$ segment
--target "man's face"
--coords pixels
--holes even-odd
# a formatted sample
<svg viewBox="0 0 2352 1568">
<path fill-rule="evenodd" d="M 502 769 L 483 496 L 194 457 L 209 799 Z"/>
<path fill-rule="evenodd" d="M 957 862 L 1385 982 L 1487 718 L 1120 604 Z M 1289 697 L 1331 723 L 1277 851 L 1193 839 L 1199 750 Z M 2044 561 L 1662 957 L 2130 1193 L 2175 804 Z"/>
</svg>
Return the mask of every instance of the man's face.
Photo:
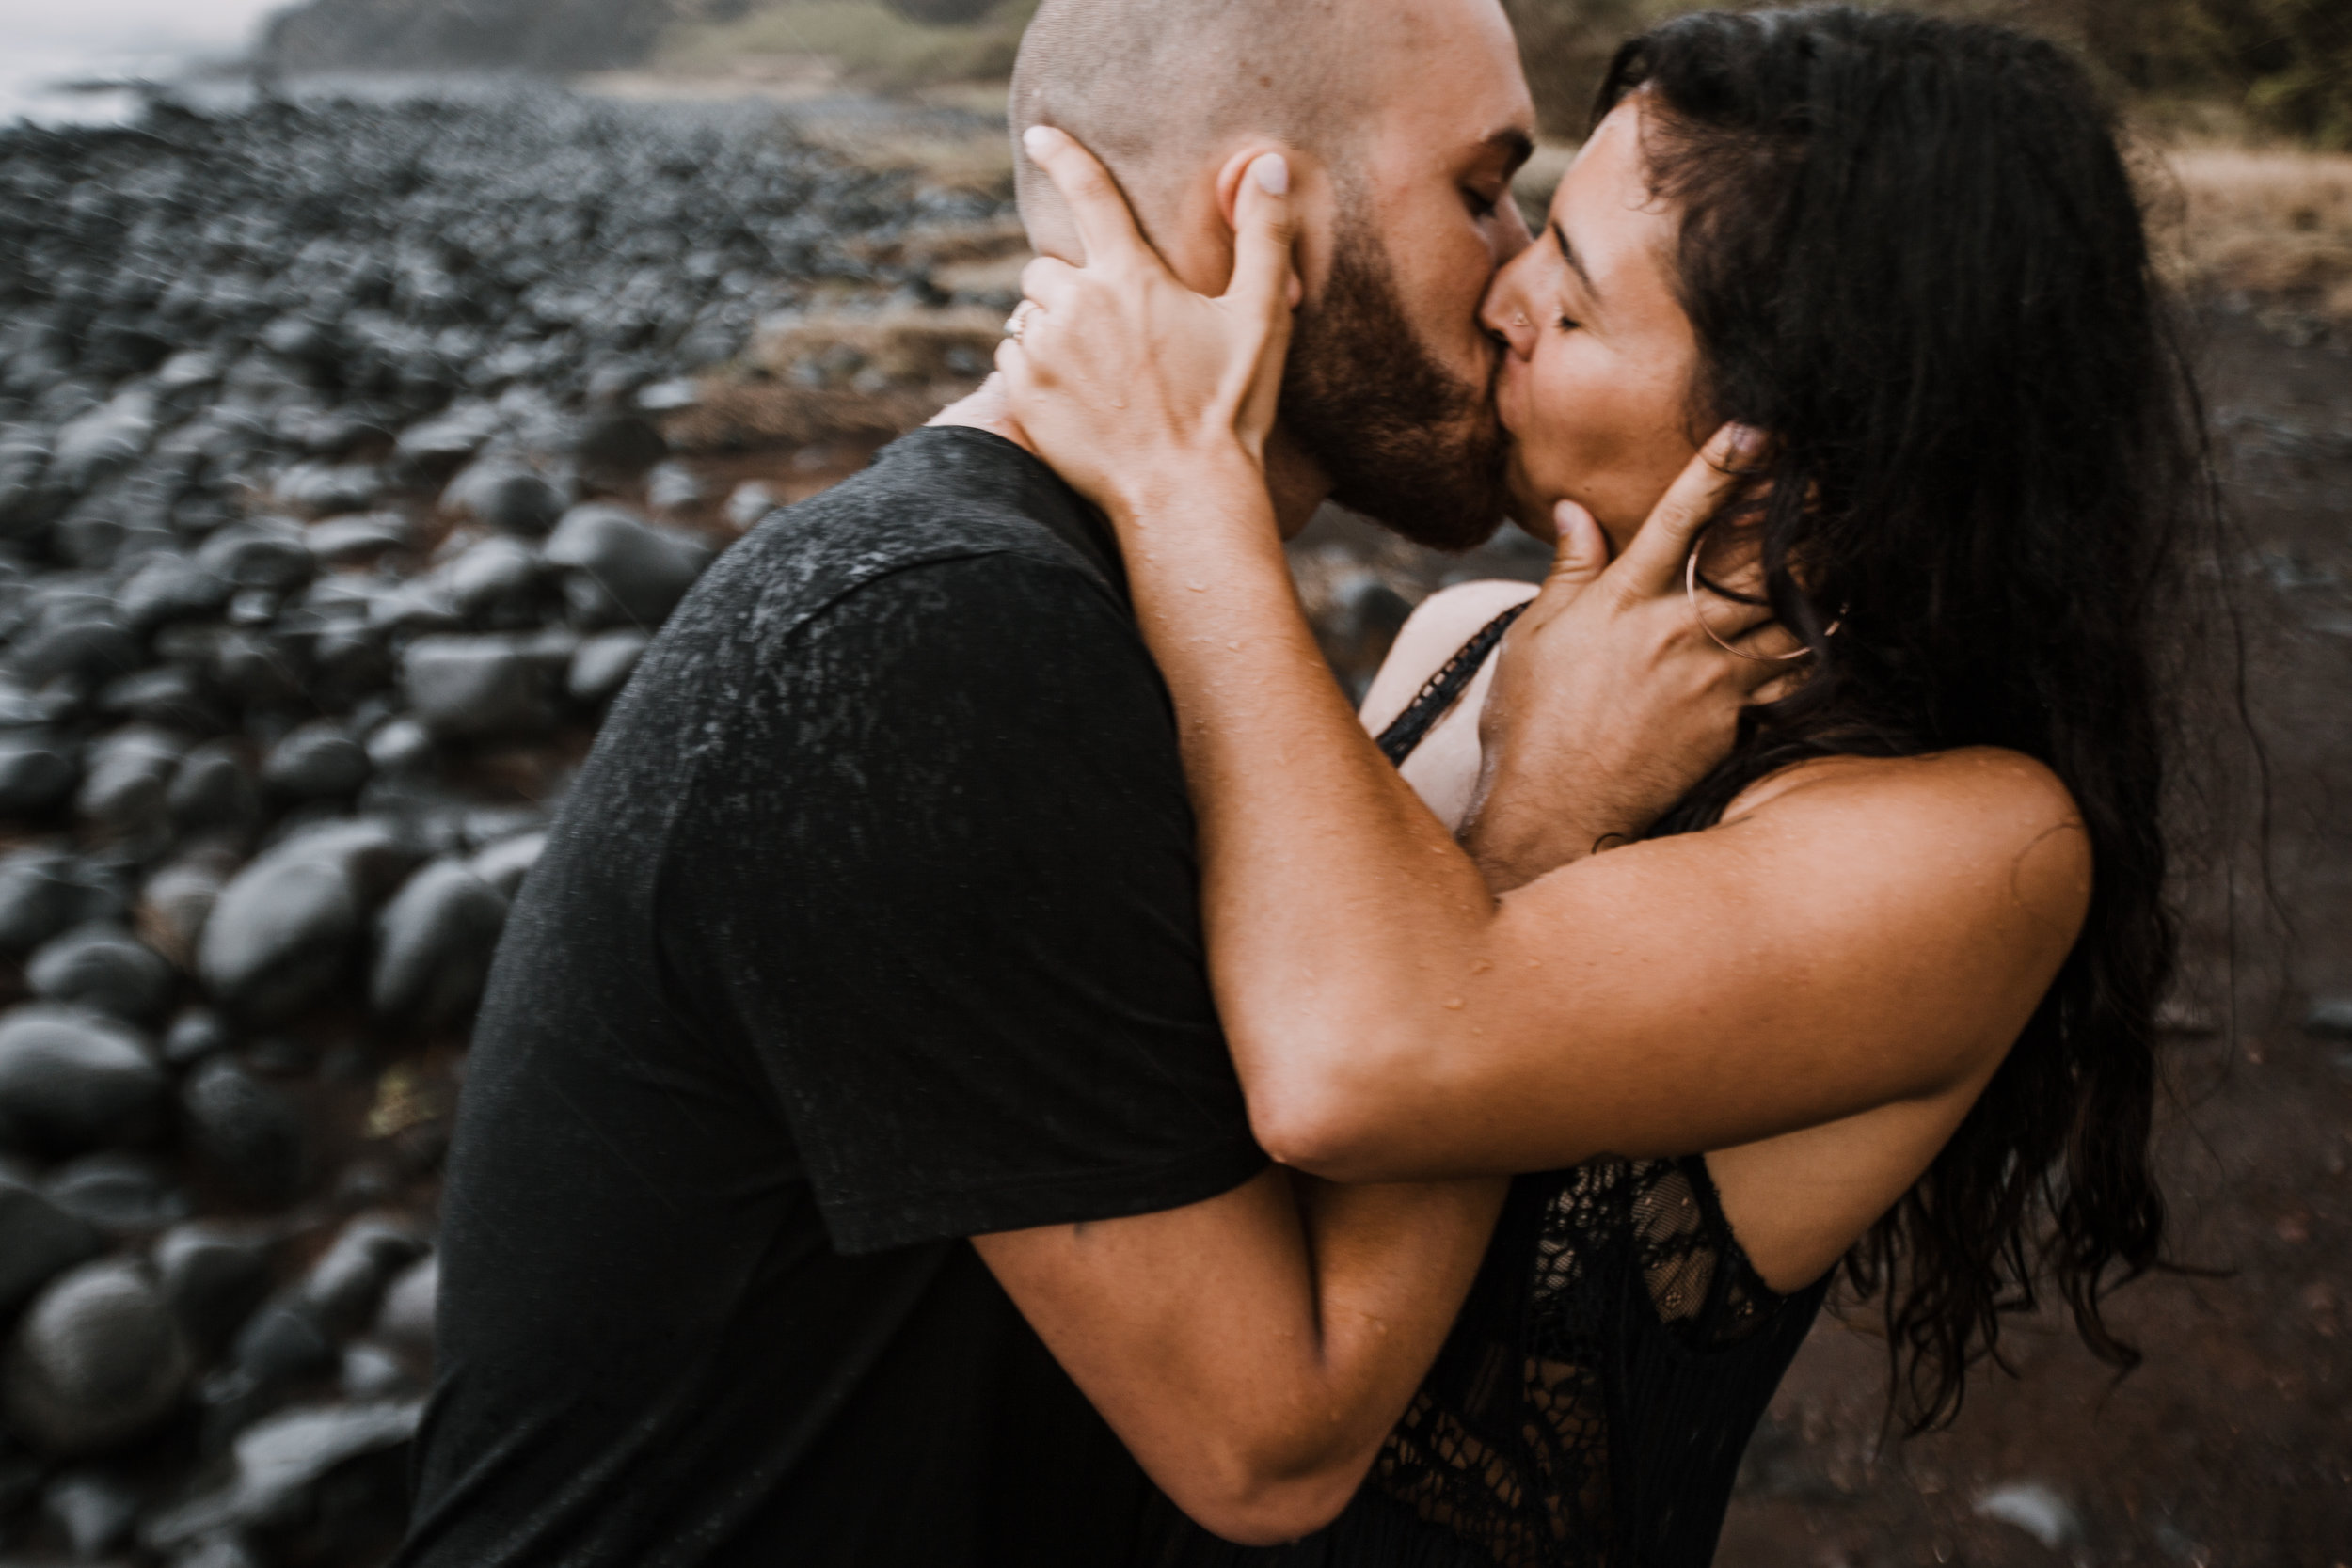
<svg viewBox="0 0 2352 1568">
<path fill-rule="evenodd" d="M 1489 396 L 1499 348 L 1479 323 L 1479 307 L 1493 274 L 1531 241 L 1508 186 L 1532 145 L 1533 109 L 1508 24 L 1495 0 L 1422 0 L 1377 7 L 1385 39 L 1364 79 L 1379 106 L 1364 116 L 1332 183 L 1338 205 L 1327 272 L 1299 310 L 1282 398 L 1283 427 L 1332 479 L 1334 499 L 1418 542 L 1445 549 L 1467 549 L 1486 538 L 1504 515 L 1504 439 Z"/>
</svg>

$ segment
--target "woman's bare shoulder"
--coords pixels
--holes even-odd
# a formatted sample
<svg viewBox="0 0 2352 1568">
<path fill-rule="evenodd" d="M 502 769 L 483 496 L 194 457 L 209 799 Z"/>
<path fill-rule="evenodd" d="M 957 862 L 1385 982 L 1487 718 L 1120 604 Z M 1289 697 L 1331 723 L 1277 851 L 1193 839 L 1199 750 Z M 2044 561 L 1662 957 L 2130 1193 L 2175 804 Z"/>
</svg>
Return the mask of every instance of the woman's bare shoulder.
<svg viewBox="0 0 2352 1568">
<path fill-rule="evenodd" d="M 1536 595 L 1537 585 L 1504 579 L 1482 579 L 1446 587 L 1422 601 L 1404 626 L 1366 693 L 1359 714 L 1367 729 L 1376 733 L 1392 721 L 1423 685 L 1458 649 L 1504 609 Z"/>
<path fill-rule="evenodd" d="M 1836 756 L 1814 759 L 1777 771 L 1746 789 L 1723 815 L 1726 829 L 1749 822 L 1823 838 L 1851 849 L 1866 841 L 1886 848 L 1893 866 L 1908 865 L 1939 880 L 1972 865 L 2005 868 L 2008 893 L 2052 915 L 2072 933 L 2086 913 L 2093 867 L 2089 835 L 2072 794 L 2050 767 L 2021 752 L 1995 747 L 1970 747 L 1908 757 Z"/>
</svg>

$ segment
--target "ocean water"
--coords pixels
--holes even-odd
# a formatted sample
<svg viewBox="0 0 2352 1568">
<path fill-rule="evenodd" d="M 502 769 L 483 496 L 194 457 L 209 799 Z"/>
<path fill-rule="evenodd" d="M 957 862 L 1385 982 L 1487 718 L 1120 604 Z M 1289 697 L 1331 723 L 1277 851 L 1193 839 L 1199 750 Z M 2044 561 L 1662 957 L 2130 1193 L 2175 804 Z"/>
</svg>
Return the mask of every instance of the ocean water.
<svg viewBox="0 0 2352 1568">
<path fill-rule="evenodd" d="M 43 122 L 119 120 L 136 110 L 137 93 L 122 89 L 88 90 L 88 83 L 168 82 L 236 60 L 250 47 L 263 20 L 289 0 L 0 0 L 0 124 L 24 118 Z"/>
</svg>

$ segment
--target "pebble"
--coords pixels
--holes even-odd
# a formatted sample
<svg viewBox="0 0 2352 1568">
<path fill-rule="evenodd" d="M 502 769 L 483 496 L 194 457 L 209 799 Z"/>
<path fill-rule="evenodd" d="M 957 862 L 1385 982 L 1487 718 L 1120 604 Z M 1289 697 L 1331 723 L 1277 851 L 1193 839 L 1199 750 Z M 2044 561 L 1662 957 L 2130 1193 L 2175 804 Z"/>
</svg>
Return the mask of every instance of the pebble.
<svg viewBox="0 0 2352 1568">
<path fill-rule="evenodd" d="M 158 1240 L 152 1256 L 161 1290 L 190 1342 L 209 1354 L 226 1343 L 268 1294 L 276 1243 L 268 1234 L 254 1227 L 199 1219 L 176 1226 Z"/>
<path fill-rule="evenodd" d="M 367 752 L 339 721 L 322 719 L 295 727 L 271 749 L 262 767 L 262 783 L 269 789 L 288 800 L 346 799 L 357 793 L 372 771 Z"/>
<path fill-rule="evenodd" d="M 358 1332 L 375 1316 L 386 1289 L 392 1278 L 422 1254 L 425 1245 L 409 1225 L 387 1215 L 361 1215 L 351 1221 L 308 1272 L 300 1287 L 300 1297 L 329 1333 L 340 1337 Z"/>
<path fill-rule="evenodd" d="M 189 1199 L 156 1160 L 129 1152 L 99 1152 L 70 1161 L 54 1168 L 42 1180 L 42 1193 L 61 1210 L 112 1235 L 151 1234 L 188 1216 Z"/>
<path fill-rule="evenodd" d="M 137 911 L 139 928 L 168 963 L 183 971 L 194 969 L 202 928 L 236 866 L 237 857 L 223 845 L 200 843 L 156 870 L 142 886 Z"/>
<path fill-rule="evenodd" d="M 6 1321 L 52 1277 L 103 1250 L 105 1241 L 95 1227 L 63 1210 L 34 1187 L 0 1172 L 0 1321 Z"/>
<path fill-rule="evenodd" d="M 55 1478 L 43 1492 L 42 1509 L 58 1527 L 75 1559 L 86 1560 L 102 1557 L 127 1543 L 143 1501 L 140 1492 L 122 1478 L 95 1470 L 81 1469 L 65 1471 Z"/>
<path fill-rule="evenodd" d="M 2304 1020 L 2303 1028 L 2308 1035 L 2320 1039 L 2340 1041 L 2352 1040 L 2352 996 L 2320 998 L 2312 1004 Z"/>
<path fill-rule="evenodd" d="M 198 974 L 215 998 L 234 1012 L 265 1023 L 289 1017 L 328 990 L 342 974 L 362 927 L 370 882 L 382 875 L 386 860 L 400 863 L 408 858 L 395 837 L 376 824 L 340 824 L 325 834 L 296 835 L 253 862 L 224 888 L 204 925 L 198 953 Z"/>
<path fill-rule="evenodd" d="M 2042 1546 L 2056 1551 L 2083 1540 L 2081 1518 L 2063 1496 L 2044 1482 L 2021 1481 L 2003 1483 L 1979 1494 L 1972 1508 L 1978 1516 L 2011 1525 L 2036 1539 Z"/>
<path fill-rule="evenodd" d="M 0 952 L 24 953 L 72 926 L 119 913 L 122 905 L 118 894 L 84 863 L 58 850 L 33 847 L 0 857 Z"/>
<path fill-rule="evenodd" d="M 375 1337 L 393 1345 L 428 1353 L 435 1342 L 438 1275 L 438 1255 L 429 1255 L 410 1264 L 395 1277 L 386 1291 L 373 1331 Z"/>
<path fill-rule="evenodd" d="M 474 738 L 533 734 L 547 727 L 552 718 L 542 673 L 524 641 L 512 636 L 485 634 L 469 636 L 439 635 L 420 638 L 408 647 L 402 662 L 403 690 L 415 720 L 437 739 Z"/>
<path fill-rule="evenodd" d="M 782 502 L 771 487 L 763 482 L 755 480 L 742 482 L 730 493 L 723 508 L 723 514 L 730 526 L 738 532 L 747 532 Z"/>
<path fill-rule="evenodd" d="M 124 833 L 152 828 L 166 820 L 168 786 L 186 748 L 183 742 L 165 731 L 134 725 L 108 736 L 91 751 L 87 773 L 75 800 L 76 812 L 103 831 Z"/>
<path fill-rule="evenodd" d="M 185 1068 L 225 1050 L 234 1041 L 225 1021 L 212 1008 L 193 1006 L 181 1011 L 165 1036 L 163 1053 L 167 1063 L 176 1068 Z"/>
<path fill-rule="evenodd" d="M 694 470 L 683 464 L 672 461 L 659 464 L 647 473 L 645 480 L 646 503 L 655 510 L 673 511 L 692 507 L 705 499 L 706 488 Z"/>
<path fill-rule="evenodd" d="M 473 873 L 510 902 L 517 895 L 525 879 L 544 849 L 548 839 L 545 831 L 520 834 L 496 842 L 476 852 L 470 863 Z"/>
<path fill-rule="evenodd" d="M 203 1165 L 236 1195 L 260 1203 L 280 1203 L 294 1197 L 302 1187 L 308 1165 L 306 1128 L 298 1107 L 281 1089 L 255 1076 L 226 1055 L 214 1054 L 197 1064 L 181 1090 L 182 1114 L 190 1148 Z"/>
<path fill-rule="evenodd" d="M 27 1308 L 9 1344 L 5 1375 L 5 1403 L 10 1428 L 44 1453 L 65 1457 L 103 1452 L 142 1435 L 173 1412 L 186 1388 L 192 1367 L 191 1353 L 160 1292 L 139 1265 L 120 1259 L 81 1265 L 50 1283 Z"/>
<path fill-rule="evenodd" d="M 245 827 L 260 817 L 262 805 L 257 786 L 237 744 L 223 740 L 199 745 L 185 753 L 167 790 L 167 806 L 175 823 L 184 831 Z"/>
<path fill-rule="evenodd" d="M 622 628 L 584 639 L 571 660 L 566 686 L 568 693 L 577 703 L 599 706 L 617 695 L 629 677 L 651 639 L 644 631 Z"/>
<path fill-rule="evenodd" d="M 81 772 L 72 750 L 43 729 L 22 728 L 0 732 L 0 815 L 22 816 L 44 814 L 63 801 L 73 790 Z"/>
<path fill-rule="evenodd" d="M 443 490 L 440 504 L 447 513 L 501 532 L 537 537 L 548 532 L 563 513 L 566 500 L 562 491 L 550 481 L 527 465 L 510 458 L 497 457 L 483 460 L 458 474 Z"/>
<path fill-rule="evenodd" d="M 535 593 L 544 568 L 536 551 L 517 538 L 495 536 L 469 546 L 447 566 L 445 578 L 452 600 L 460 614 L 471 622 L 513 626 L 535 625 Z"/>
<path fill-rule="evenodd" d="M 0 1147 L 51 1156 L 68 1155 L 99 1146 L 136 1141 L 153 1130 L 166 1095 L 165 1075 L 142 1038 L 117 1022 L 78 1009 L 31 1003 L 0 1014 Z"/>
<path fill-rule="evenodd" d="M 161 1018 L 172 1000 L 177 980 L 166 958 L 108 920 L 78 927 L 50 941 L 30 956 L 25 977 L 34 995 L 47 1001 L 83 1006 L 135 1023 L 150 1025 Z"/>
<path fill-rule="evenodd" d="M 379 1017 L 428 1028 L 444 1023 L 471 1007 L 479 998 L 507 911 L 507 899 L 462 861 L 441 861 L 426 866 L 408 880 L 380 914 L 368 995 L 371 1008 Z"/>
<path fill-rule="evenodd" d="M 620 506 L 596 501 L 568 511 L 548 539 L 543 554 L 549 564 L 565 570 L 564 592 L 576 625 L 588 628 L 627 621 L 644 628 L 658 626 L 696 579 L 713 553 L 697 540 L 659 528 Z"/>
<path fill-rule="evenodd" d="M 423 1407 L 417 1402 L 376 1402 L 343 1405 L 305 1405 L 269 1417 L 240 1434 L 234 1443 L 234 1478 L 226 1486 L 160 1514 L 142 1533 L 142 1542 L 152 1549 L 170 1550 L 218 1532 L 266 1529 L 298 1521 L 309 1512 L 310 1493 L 326 1475 L 367 1456 L 404 1451 L 416 1433 Z"/>
</svg>

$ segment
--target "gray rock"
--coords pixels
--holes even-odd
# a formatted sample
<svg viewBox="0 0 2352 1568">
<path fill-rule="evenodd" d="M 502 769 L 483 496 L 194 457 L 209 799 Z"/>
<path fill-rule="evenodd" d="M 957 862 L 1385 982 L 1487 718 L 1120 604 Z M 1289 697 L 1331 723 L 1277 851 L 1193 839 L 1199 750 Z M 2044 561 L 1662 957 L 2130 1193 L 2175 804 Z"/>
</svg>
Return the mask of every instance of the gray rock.
<svg viewBox="0 0 2352 1568">
<path fill-rule="evenodd" d="M 203 733 L 224 728 L 221 712 L 210 695 L 199 672 L 189 666 L 171 664 L 135 673 L 107 683 L 99 692 L 94 705 L 102 714 L 165 728 Z"/>
<path fill-rule="evenodd" d="M 141 1535 L 151 1549 L 167 1551 L 220 1532 L 282 1529 L 310 1515 L 315 1504 L 312 1493 L 330 1472 L 370 1456 L 396 1454 L 412 1441 L 422 1413 L 421 1402 L 384 1402 L 359 1404 L 303 1406 L 281 1412 L 253 1425 L 235 1439 L 235 1477 L 228 1485 L 159 1515 Z"/>
<path fill-rule="evenodd" d="M 381 774 L 399 775 L 420 770 L 434 758 L 434 743 L 432 736 L 413 719 L 396 718 L 377 727 L 368 737 L 366 748 L 373 769 Z"/>
<path fill-rule="evenodd" d="M 565 595 L 576 623 L 587 627 L 628 621 L 647 628 L 660 623 L 713 558 L 710 549 L 700 542 L 653 525 L 620 507 L 605 503 L 591 503 L 571 509 L 549 538 L 543 555 L 549 564 L 565 570 Z"/>
<path fill-rule="evenodd" d="M 136 913 L 140 929 L 168 962 L 183 971 L 194 971 L 202 928 L 234 870 L 237 857 L 220 846 L 201 846 L 158 869 L 142 887 Z"/>
<path fill-rule="evenodd" d="M 265 1303 L 237 1333 L 230 1354 L 231 1367 L 238 1375 L 260 1388 L 274 1388 L 325 1373 L 334 1367 L 334 1350 L 316 1310 L 301 1299 L 298 1293 L 282 1293 Z"/>
<path fill-rule="evenodd" d="M 385 489 L 383 473 L 370 464 L 329 465 L 313 463 L 297 465 L 280 475 L 273 490 L 277 500 L 289 509 L 314 516 L 361 512 L 376 503 Z"/>
<path fill-rule="evenodd" d="M 120 912 L 120 897 L 74 858 L 49 848 L 26 848 L 0 858 L 0 953 L 23 953 L 73 925 Z"/>
<path fill-rule="evenodd" d="M 391 1344 L 412 1350 L 429 1352 L 435 1341 L 437 1302 L 438 1255 L 426 1255 L 403 1270 L 386 1290 L 373 1329 L 375 1337 Z"/>
<path fill-rule="evenodd" d="M 157 1241 L 153 1256 L 161 1291 L 192 1344 L 208 1353 L 218 1348 L 247 1320 L 268 1293 L 276 1243 L 268 1234 L 250 1227 L 198 1219 L 176 1227 Z"/>
<path fill-rule="evenodd" d="M 507 911 L 507 900 L 463 862 L 448 861 L 432 863 L 416 874 L 384 910 L 378 921 L 376 952 L 370 977 L 370 1006 L 377 1016 L 429 1028 L 452 1021 L 478 1002 Z"/>
<path fill-rule="evenodd" d="M 19 678 L 36 687 L 62 677 L 95 685 L 136 670 L 146 661 L 136 637 L 110 615 L 90 615 L 46 623 L 11 644 L 8 657 L 10 666 Z"/>
<path fill-rule="evenodd" d="M 2304 1031 L 2314 1037 L 2329 1040 L 2352 1040 L 2352 996 L 2319 998 L 2311 1006 L 2303 1024 Z"/>
<path fill-rule="evenodd" d="M 30 1185 L 0 1172 L 0 1321 L 8 1320 L 51 1278 L 103 1250 L 105 1241 L 94 1226 L 65 1212 Z"/>
<path fill-rule="evenodd" d="M 342 565 L 363 562 L 389 551 L 409 548 L 414 544 L 413 531 L 399 513 L 378 512 L 329 517 L 308 528 L 304 542 L 320 564 Z"/>
<path fill-rule="evenodd" d="M 261 1560 L 236 1534 L 223 1533 L 199 1538 L 189 1542 L 170 1558 L 168 1568 L 265 1568 Z"/>
<path fill-rule="evenodd" d="M 486 404 L 476 403 L 453 406 L 440 415 L 412 425 L 401 433 L 394 447 L 398 455 L 413 467 L 431 468 L 464 460 L 488 443 L 503 423 L 496 408 Z"/>
<path fill-rule="evenodd" d="M 356 1400 L 395 1398 L 415 1392 L 417 1381 L 400 1356 L 382 1345 L 362 1341 L 345 1347 L 342 1355 L 339 1384 L 345 1397 Z"/>
<path fill-rule="evenodd" d="M 414 718 L 438 738 L 478 737 L 533 733 L 546 727 L 549 721 L 543 673 L 521 640 L 503 636 L 422 636 L 410 645 L 402 660 L 403 689 Z"/>
<path fill-rule="evenodd" d="M 1973 1511 L 1978 1516 L 2009 1524 L 2032 1536 L 2045 1547 L 2057 1551 L 2084 1539 L 2081 1518 L 2063 1496 L 2045 1483 L 2035 1481 L 2010 1481 L 1981 1492 L 1974 1501 Z"/>
<path fill-rule="evenodd" d="M 444 511 L 505 533 L 536 536 L 545 534 L 562 514 L 565 498 L 553 483 L 531 467 L 508 458 L 493 457 L 478 462 L 456 476 L 444 491 L 439 503 Z"/>
<path fill-rule="evenodd" d="M 117 1236 L 155 1232 L 186 1217 L 190 1207 L 187 1196 L 154 1161 L 132 1154 L 107 1152 L 84 1156 L 54 1168 L 42 1180 L 42 1193 L 63 1212 Z"/>
<path fill-rule="evenodd" d="M 194 748 L 182 760 L 167 791 L 166 803 L 172 819 L 184 830 L 245 827 L 260 816 L 261 800 L 239 747 L 229 741 L 215 741 Z"/>
<path fill-rule="evenodd" d="M 452 598 L 461 614 L 472 620 L 494 619 L 509 622 L 525 622 L 543 570 L 537 552 L 518 539 L 499 535 L 470 546 L 447 566 L 444 577 Z"/>
<path fill-rule="evenodd" d="M 167 1033 L 163 1049 L 165 1060 L 173 1067 L 187 1068 L 227 1050 L 235 1038 L 224 1020 L 210 1007 L 195 1006 L 183 1009 Z"/>
<path fill-rule="evenodd" d="M 278 795 L 297 800 L 349 798 L 364 784 L 372 768 L 366 752 L 342 725 L 330 720 L 318 720 L 294 728 L 273 748 L 262 765 L 262 783 Z"/>
<path fill-rule="evenodd" d="M 489 845 L 477 851 L 469 863 L 473 873 L 510 902 L 518 894 L 522 884 L 545 848 L 548 834 L 543 831 L 516 835 Z"/>
<path fill-rule="evenodd" d="M 0 731 L 0 815 L 18 816 L 45 812 L 60 804 L 73 790 L 82 771 L 72 749 L 45 729 L 21 728 Z"/>
<path fill-rule="evenodd" d="M 681 463 L 672 461 L 659 464 L 646 475 L 646 497 L 648 505 L 658 510 L 671 511 L 691 507 L 701 501 L 707 494 L 705 486 L 693 470 Z"/>
<path fill-rule="evenodd" d="M 167 1092 L 164 1074 L 143 1039 L 119 1023 L 98 1015 L 48 1004 L 30 1004 L 0 1013 L 0 1146 L 47 1155 L 68 1155 L 106 1144 L 135 1140 L 152 1130 Z"/>
<path fill-rule="evenodd" d="M 70 489 L 79 491 L 110 474 L 123 472 L 137 463 L 155 436 L 155 409 L 152 397 L 134 390 L 64 425 L 57 433 L 50 467 L 51 477 Z"/>
<path fill-rule="evenodd" d="M 283 593 L 309 582 L 315 566 L 301 526 L 282 519 L 259 519 L 225 526 L 208 538 L 196 558 L 198 564 L 228 581 L 233 589 L 257 589 Z"/>
<path fill-rule="evenodd" d="M 396 836 L 375 823 L 347 823 L 323 832 L 290 839 L 250 863 L 224 889 L 205 923 L 198 952 L 198 974 L 215 998 L 234 1012 L 265 1022 L 288 1017 L 328 990 L 344 971 L 362 927 L 371 883 L 395 864 L 414 860 Z"/>
<path fill-rule="evenodd" d="M 139 1491 L 121 1478 L 103 1471 L 79 1469 L 66 1471 L 54 1478 L 43 1492 L 42 1510 L 56 1526 L 76 1560 L 88 1560 L 107 1554 L 127 1543 L 143 1501 Z"/>
<path fill-rule="evenodd" d="M 80 1005 L 138 1024 L 153 1023 L 168 1006 L 176 984 L 168 962 L 159 954 L 113 922 L 97 922 L 76 927 L 42 945 L 29 959 L 25 976 L 34 994 L 46 1001 Z"/>
<path fill-rule="evenodd" d="M 781 499 L 763 482 L 748 479 L 735 487 L 724 503 L 723 514 L 730 526 L 739 532 L 748 531 L 782 503 Z"/>
<path fill-rule="evenodd" d="M 584 640 L 573 657 L 567 675 L 567 690 L 575 701 L 598 706 L 617 695 L 629 677 L 651 638 L 642 630 L 630 628 L 602 633 Z"/>
<path fill-rule="evenodd" d="M 235 588 L 227 578 L 186 557 L 175 554 L 160 554 L 149 557 L 125 583 L 118 600 L 117 612 L 135 636 L 147 637 L 165 625 L 217 614 Z"/>
<path fill-rule="evenodd" d="M 300 1299 L 309 1306 L 330 1335 L 341 1336 L 357 1333 L 373 1319 L 391 1279 L 423 1254 L 424 1243 L 410 1226 L 382 1214 L 355 1217 L 313 1265 L 300 1286 Z"/>
<path fill-rule="evenodd" d="M 236 1195 L 256 1202 L 283 1203 L 300 1193 L 308 1168 L 307 1136 L 299 1108 L 281 1089 L 252 1075 L 226 1055 L 215 1054 L 199 1062 L 189 1074 L 180 1098 L 188 1145 L 203 1165 Z"/>
<path fill-rule="evenodd" d="M 184 742 L 165 731 L 134 725 L 106 737 L 89 752 L 86 776 L 74 800 L 77 812 L 103 829 L 122 833 L 158 826 L 166 818 L 168 786 L 185 750 Z"/>
<path fill-rule="evenodd" d="M 163 1297 L 138 1265 L 111 1259 L 82 1265 L 50 1283 L 27 1309 L 9 1345 L 5 1379 L 6 1408 L 11 1428 L 45 1453 L 67 1457 L 105 1451 L 149 1432 L 175 1409 L 190 1379 L 191 1354 Z"/>
</svg>

